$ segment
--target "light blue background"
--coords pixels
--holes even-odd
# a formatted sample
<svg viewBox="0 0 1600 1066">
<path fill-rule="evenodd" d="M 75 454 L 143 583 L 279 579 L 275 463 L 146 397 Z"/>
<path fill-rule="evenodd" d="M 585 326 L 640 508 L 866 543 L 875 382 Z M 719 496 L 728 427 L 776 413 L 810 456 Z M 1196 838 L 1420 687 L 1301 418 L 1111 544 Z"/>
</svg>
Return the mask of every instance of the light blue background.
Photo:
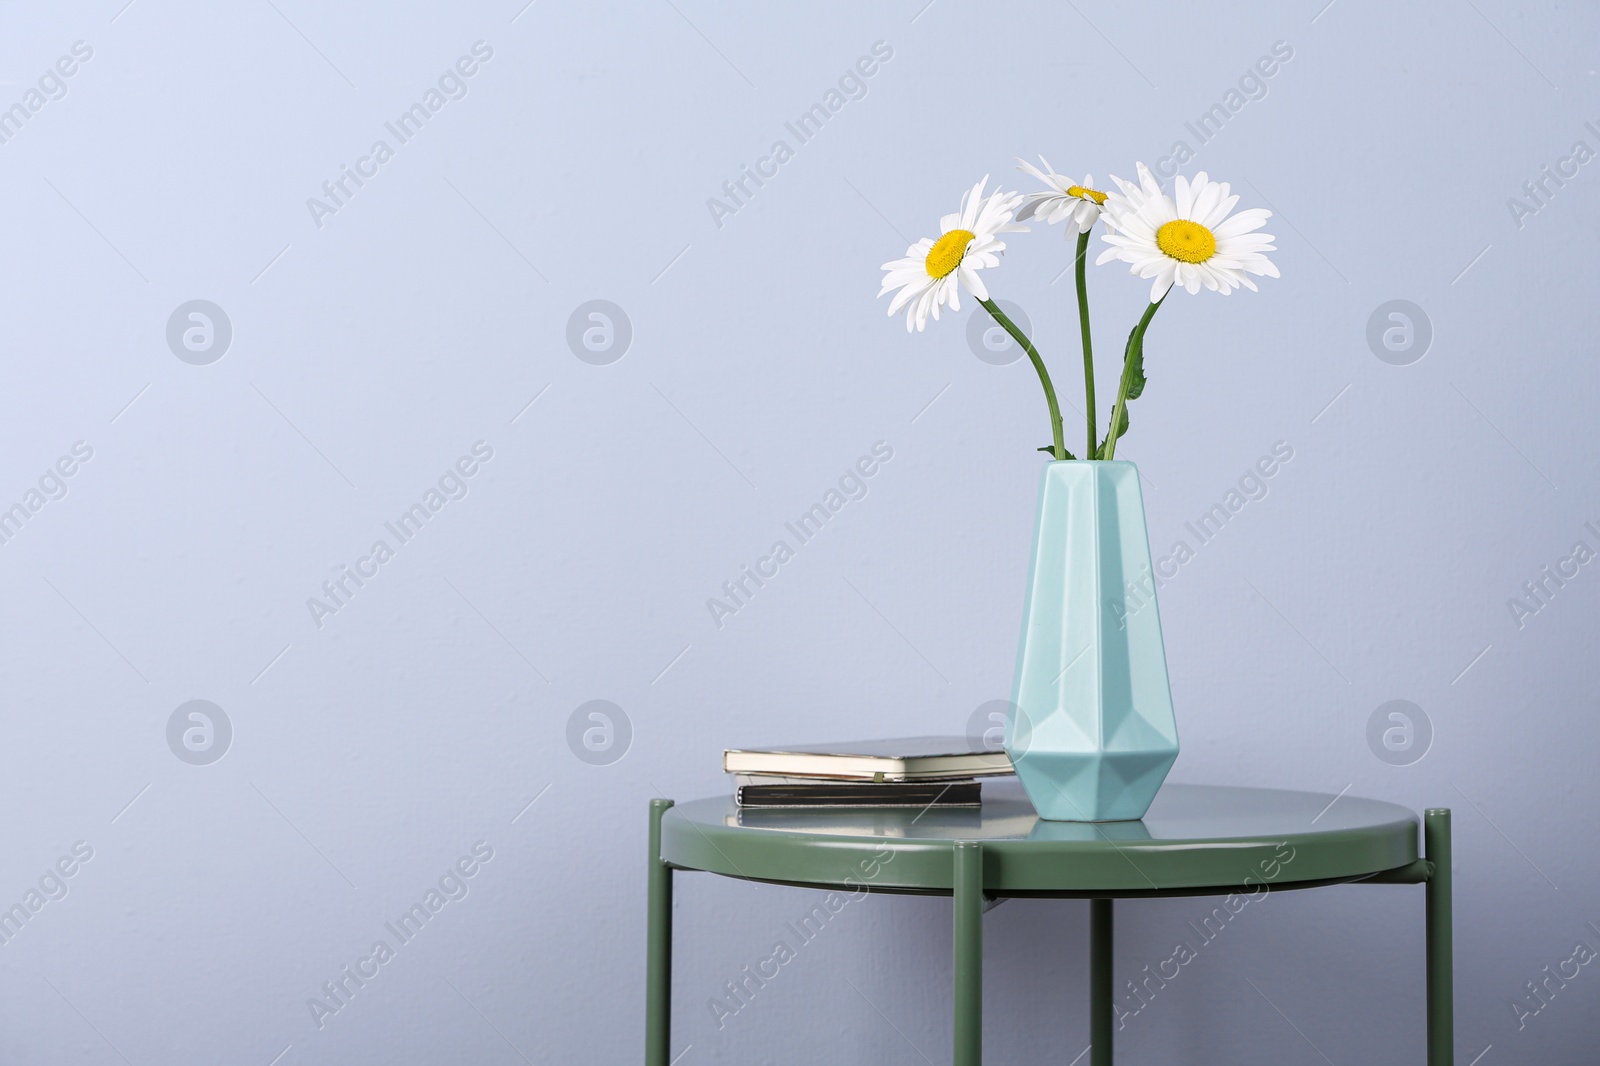
<svg viewBox="0 0 1600 1066">
<path fill-rule="evenodd" d="M 1455 810 L 1458 1062 L 1563 1064 L 1593 1058 L 1600 979 L 1586 968 L 1520 1030 L 1511 1003 L 1600 924 L 1594 843 L 1599 571 L 1588 565 L 1519 629 L 1506 602 L 1600 523 L 1593 431 L 1597 162 L 1517 223 L 1506 201 L 1594 132 L 1596 16 L 1579 6 L 1478 0 L 1428 7 L 1366 1 L 1183 5 L 717 5 L 704 0 L 351 5 L 109 1 L 7 8 L 0 32 L 0 107 L 10 107 L 80 39 L 94 56 L 0 148 L 4 204 L 0 504 L 11 506 L 80 439 L 94 456 L 0 551 L 2 905 L 11 906 L 78 840 L 95 854 L 0 952 L 0 1060 L 22 1063 L 630 1062 L 641 1053 L 645 802 L 724 791 L 717 754 L 732 743 L 963 730 L 975 707 L 1008 694 L 1046 419 L 1030 370 L 976 359 L 961 314 L 910 337 L 874 298 L 880 272 L 987 172 L 1014 186 L 1019 153 L 1100 177 L 1160 158 L 1280 40 L 1294 55 L 1192 160 L 1276 215 L 1281 280 L 1229 297 L 1175 295 L 1156 320 L 1124 455 L 1140 462 L 1157 556 L 1281 440 L 1295 455 L 1160 594 L 1183 750 L 1172 779 L 1342 791 Z M 1422 899 L 1417 889 L 1356 887 L 1275 895 L 1246 911 L 1119 1036 L 1125 1062 L 1404 1062 L 1422 1055 Z M 948 1062 L 948 902 L 878 897 L 856 904 L 721 1030 L 706 1003 L 811 903 L 805 891 L 680 878 L 674 1043 L 683 1063 Z M 986 919 L 988 1050 L 994 1061 L 1070 1061 L 1087 1042 L 1085 907 L 1013 901 Z M 1056 230 L 1017 237 L 990 285 L 1027 309 L 1079 432 L 1068 246 Z M 895 455 L 828 527 L 719 630 L 705 605 L 878 440 Z M 305 605 L 480 439 L 494 459 L 320 629 Z M 305 204 L 480 39 L 494 57 L 320 229 Z M 320 1030 L 306 1005 L 479 840 L 495 857 Z M 894 56 L 721 227 L 706 205 L 881 40 Z M 1169 954 L 1213 902 L 1189 898 L 1120 908 L 1118 984 Z M 1106 412 L 1116 354 L 1149 289 L 1116 266 L 1092 274 Z M 225 758 L 193 767 L 167 748 L 167 718 L 191 698 L 218 703 L 235 729 Z M 612 765 L 586 764 L 567 745 L 568 716 L 591 699 L 613 700 L 632 721 L 632 747 Z M 1368 718 L 1393 698 L 1420 705 L 1436 733 L 1422 761 L 1390 766 L 1367 747 Z M 568 316 L 594 298 L 622 306 L 635 334 L 622 360 L 595 367 L 568 350 Z M 1367 347 L 1368 317 L 1393 298 L 1422 306 L 1435 336 L 1420 362 L 1390 366 Z M 173 309 L 199 298 L 224 308 L 235 336 L 219 362 L 182 363 L 164 339 Z"/>
</svg>

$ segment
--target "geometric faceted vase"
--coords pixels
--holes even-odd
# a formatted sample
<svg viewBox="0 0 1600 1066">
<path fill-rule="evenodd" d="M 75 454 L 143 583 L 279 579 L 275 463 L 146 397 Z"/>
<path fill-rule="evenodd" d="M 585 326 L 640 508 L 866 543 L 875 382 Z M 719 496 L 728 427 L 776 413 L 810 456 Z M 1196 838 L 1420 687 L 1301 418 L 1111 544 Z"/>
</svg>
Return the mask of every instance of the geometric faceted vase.
<svg viewBox="0 0 1600 1066">
<path fill-rule="evenodd" d="M 1139 819 L 1146 813 L 1179 751 L 1138 472 L 1133 462 L 1065 460 L 1047 463 L 1042 475 L 1034 547 L 1004 746 L 1033 805 L 1042 819 L 1091 822 Z"/>
</svg>

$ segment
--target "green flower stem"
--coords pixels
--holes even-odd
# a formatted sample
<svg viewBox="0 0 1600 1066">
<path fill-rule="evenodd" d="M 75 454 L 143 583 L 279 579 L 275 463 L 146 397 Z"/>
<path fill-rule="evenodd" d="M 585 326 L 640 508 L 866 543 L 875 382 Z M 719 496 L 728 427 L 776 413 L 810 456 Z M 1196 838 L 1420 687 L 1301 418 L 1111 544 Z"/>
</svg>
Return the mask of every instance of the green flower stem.
<svg viewBox="0 0 1600 1066">
<path fill-rule="evenodd" d="M 1086 457 L 1093 457 L 1097 446 L 1096 403 L 1089 306 L 1087 302 L 1085 269 L 1089 232 L 1082 232 L 1077 241 L 1075 273 L 1084 365 L 1086 406 L 1087 440 Z"/>
<path fill-rule="evenodd" d="M 1118 430 L 1124 416 L 1128 395 L 1132 382 L 1132 370 L 1136 363 L 1142 361 L 1142 349 L 1145 332 L 1156 311 L 1166 299 L 1164 294 L 1161 299 L 1151 303 L 1130 336 L 1124 362 L 1117 401 L 1112 414 L 1111 426 L 1102 459 L 1113 460 L 1119 435 Z"/>
<path fill-rule="evenodd" d="M 1026 352 L 1038 374 L 1046 396 L 1052 426 L 1054 458 L 1061 461 L 1067 458 L 1064 442 L 1063 424 L 1057 399 L 1049 374 L 1039 354 L 1031 341 L 1004 313 L 993 300 L 979 300 L 988 312 Z"/>
</svg>

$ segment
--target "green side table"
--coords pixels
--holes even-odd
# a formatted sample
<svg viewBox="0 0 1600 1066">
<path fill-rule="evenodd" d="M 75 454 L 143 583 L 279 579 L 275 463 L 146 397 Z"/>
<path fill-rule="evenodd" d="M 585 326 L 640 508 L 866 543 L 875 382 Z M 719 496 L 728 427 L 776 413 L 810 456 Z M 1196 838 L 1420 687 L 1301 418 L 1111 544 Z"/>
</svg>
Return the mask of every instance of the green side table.
<svg viewBox="0 0 1600 1066">
<path fill-rule="evenodd" d="M 1047 822 L 1038 818 L 1014 779 L 985 783 L 982 808 L 811 810 L 739 810 L 729 796 L 686 803 L 657 798 L 650 805 L 646 1066 L 670 1066 L 671 917 L 674 870 L 703 871 L 741 879 L 854 893 L 867 892 L 952 895 L 954 915 L 954 1066 L 981 1066 L 982 918 L 987 902 L 1014 897 L 1091 899 L 1090 966 L 1091 1066 L 1111 1066 L 1114 1011 L 1112 964 L 1113 899 L 1260 893 L 1354 882 L 1425 885 L 1426 920 L 1427 1066 L 1452 1066 L 1453 1023 L 1450 811 L 1429 808 L 1422 822 L 1426 858 L 1418 855 L 1418 818 L 1407 808 L 1373 800 L 1294 791 L 1167 784 L 1141 821 L 1105 823 Z"/>
</svg>

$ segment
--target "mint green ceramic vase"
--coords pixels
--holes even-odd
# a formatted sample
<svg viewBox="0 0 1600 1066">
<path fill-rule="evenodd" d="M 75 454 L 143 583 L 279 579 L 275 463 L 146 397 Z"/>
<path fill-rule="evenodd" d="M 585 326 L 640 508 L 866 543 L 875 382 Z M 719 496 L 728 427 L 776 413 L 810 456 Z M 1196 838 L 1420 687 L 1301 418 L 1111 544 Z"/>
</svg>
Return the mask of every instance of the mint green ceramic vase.
<svg viewBox="0 0 1600 1066">
<path fill-rule="evenodd" d="M 1149 807 L 1179 752 L 1138 471 L 1133 462 L 1066 460 L 1047 463 L 1041 478 L 1035 538 L 1005 746 L 1033 806 L 1043 819 L 1088 822 L 1140 819 Z"/>
</svg>

